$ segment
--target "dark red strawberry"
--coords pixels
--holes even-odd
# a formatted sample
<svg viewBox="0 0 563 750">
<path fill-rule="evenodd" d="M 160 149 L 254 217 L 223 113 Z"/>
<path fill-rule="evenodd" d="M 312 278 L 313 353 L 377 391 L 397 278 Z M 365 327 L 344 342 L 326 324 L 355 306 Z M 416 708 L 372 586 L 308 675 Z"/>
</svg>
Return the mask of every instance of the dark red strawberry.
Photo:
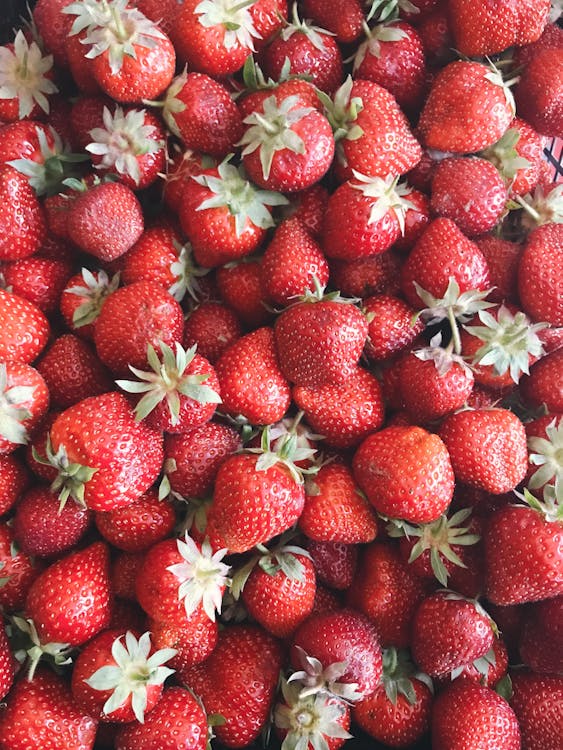
<svg viewBox="0 0 563 750">
<path fill-rule="evenodd" d="M 172 532 L 176 520 L 174 510 L 171 504 L 165 500 L 159 500 L 157 492 L 151 489 L 130 505 L 110 511 L 96 513 L 95 520 L 97 528 L 105 539 L 116 548 L 131 552 L 138 552 L 148 548 L 165 538 Z"/>
<path fill-rule="evenodd" d="M 563 702 L 563 678 L 555 675 L 541 675 L 525 670 L 513 670 L 510 674 L 513 691 L 510 703 L 518 721 L 522 737 L 522 750 L 558 750 L 560 743 L 563 718 L 562 708 Z"/>
</svg>

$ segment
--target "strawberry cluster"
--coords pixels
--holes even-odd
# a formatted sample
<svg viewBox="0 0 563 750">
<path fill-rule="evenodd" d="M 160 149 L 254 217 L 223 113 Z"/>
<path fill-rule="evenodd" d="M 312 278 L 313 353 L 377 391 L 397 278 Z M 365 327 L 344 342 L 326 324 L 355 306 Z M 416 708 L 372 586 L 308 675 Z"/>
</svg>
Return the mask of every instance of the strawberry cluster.
<svg viewBox="0 0 563 750">
<path fill-rule="evenodd" d="M 544 0 L 301 0 L 291 6 L 283 0 L 37 0 L 30 20 L 0 53 L 0 750 L 197 750 L 256 746 L 260 738 L 283 750 L 337 750 L 358 735 L 372 748 L 431 747 L 435 750 L 560 750 L 563 736 L 563 190 L 548 162 L 563 131 L 563 31 L 557 24 L 561 3 Z"/>
</svg>

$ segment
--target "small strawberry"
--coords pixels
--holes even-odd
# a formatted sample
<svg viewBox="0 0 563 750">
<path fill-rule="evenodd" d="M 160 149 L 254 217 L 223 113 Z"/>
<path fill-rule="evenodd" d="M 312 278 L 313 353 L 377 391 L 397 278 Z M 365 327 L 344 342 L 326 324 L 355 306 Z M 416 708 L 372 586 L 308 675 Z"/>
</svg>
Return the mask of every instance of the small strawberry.
<svg viewBox="0 0 563 750">
<path fill-rule="evenodd" d="M 209 618 L 202 608 L 198 608 L 191 617 L 179 620 L 169 619 L 165 622 L 149 619 L 148 626 L 152 635 L 152 641 L 155 648 L 162 649 L 170 649 L 176 652 L 169 662 L 170 667 L 176 670 L 178 679 L 187 684 L 185 675 L 191 667 L 202 662 L 210 656 L 217 644 L 219 629 L 218 622 Z"/>
<path fill-rule="evenodd" d="M 563 597 L 559 596 L 552 599 L 548 599 L 529 606 L 527 610 L 519 642 L 519 651 L 522 661 L 535 672 L 549 674 L 563 674 Z"/>
<path fill-rule="evenodd" d="M 307 544 L 307 549 L 311 556 L 317 577 L 318 582 L 322 582 L 331 589 L 342 590 L 348 589 L 354 580 L 358 559 L 358 547 L 354 544 L 345 544 L 338 542 L 321 542 L 308 539 Z M 315 606 L 312 612 L 319 612 Z M 317 596 L 319 589 L 317 585 Z"/>
<path fill-rule="evenodd" d="M 72 23 L 71 19 L 61 11 L 69 4 L 68 0 L 38 0 L 33 10 L 32 18 L 46 49 L 52 54 L 57 67 L 64 68 L 67 64 L 64 41 Z"/>
<path fill-rule="evenodd" d="M 388 294 L 378 294 L 362 299 L 362 308 L 368 321 L 368 336 L 364 350 L 367 357 L 371 360 L 384 360 L 408 348 L 424 329 L 421 319 L 415 319 L 416 311 L 399 298 Z"/>
<path fill-rule="evenodd" d="M 8 164 L 2 164 L 0 170 L 0 261 L 12 261 L 28 257 L 37 252 L 46 236 L 46 224 L 43 210 L 25 176 Z"/>
<path fill-rule="evenodd" d="M 183 346 L 189 348 L 195 345 L 199 354 L 207 359 L 213 366 L 229 346 L 242 337 L 243 333 L 240 321 L 233 311 L 226 305 L 218 301 L 204 301 L 193 309 L 186 318 L 183 335 Z"/>
<path fill-rule="evenodd" d="M 0 605 L 6 613 L 10 613 L 23 609 L 29 588 L 40 573 L 43 566 L 37 561 L 18 549 L 12 528 L 5 523 L 0 523 Z"/>
<path fill-rule="evenodd" d="M 49 405 L 49 392 L 46 383 L 39 372 L 27 364 L 9 361 L 0 363 L 0 454 L 10 453 L 20 445 L 27 443 L 31 432 L 36 428 L 48 409 Z"/>
<path fill-rule="evenodd" d="M 348 43 L 356 41 L 361 34 L 364 15 L 361 0 L 337 0 L 329 4 L 321 0 L 304 0 L 303 7 L 305 14 L 324 28 L 335 34 L 336 40 L 340 43 Z"/>
<path fill-rule="evenodd" d="M 109 556 L 108 549 L 104 544 L 97 542 L 82 550 L 72 552 L 51 565 L 36 578 L 28 593 L 26 601 L 26 611 L 33 621 L 42 640 L 80 646 L 109 625 L 111 613 L 111 596 L 109 576 Z"/>
<path fill-rule="evenodd" d="M 501 302 L 506 301 L 514 303 L 517 301 L 517 281 L 518 269 L 523 251 L 523 245 L 489 234 L 475 239 L 475 241 L 485 258 L 489 269 L 492 289 L 487 298 L 493 302 Z"/>
<path fill-rule="evenodd" d="M 30 477 L 27 470 L 20 457 L 16 454 L 11 453 L 0 457 L 0 515 L 5 515 L 13 506 L 18 498 L 27 488 L 29 484 Z"/>
<path fill-rule="evenodd" d="M 4 280 L 6 288 L 10 288 L 11 292 L 21 296 L 34 304 L 47 315 L 53 314 L 58 308 L 61 295 L 65 286 L 72 275 L 75 266 L 64 259 L 43 257 L 36 254 L 30 257 L 4 264 L 0 268 L 0 275 Z"/>
<path fill-rule="evenodd" d="M 236 313 L 243 323 L 253 328 L 266 325 L 272 319 L 272 314 L 265 305 L 265 294 L 262 288 L 261 268 L 257 259 L 245 257 L 241 262 L 234 262 L 221 267 L 216 272 L 217 285 L 221 299 Z"/>
</svg>

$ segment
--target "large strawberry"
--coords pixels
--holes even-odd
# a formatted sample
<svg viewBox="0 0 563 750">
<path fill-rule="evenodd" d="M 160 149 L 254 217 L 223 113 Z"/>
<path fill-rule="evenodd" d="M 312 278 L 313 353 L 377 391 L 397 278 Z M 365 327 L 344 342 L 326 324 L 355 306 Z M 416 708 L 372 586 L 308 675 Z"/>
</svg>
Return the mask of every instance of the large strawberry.
<svg viewBox="0 0 563 750">
<path fill-rule="evenodd" d="M 81 645 L 109 625 L 111 613 L 111 592 L 109 576 L 109 552 L 107 546 L 99 541 L 82 550 L 75 551 L 53 563 L 36 578 L 29 591 L 26 602 L 26 611 L 33 621 L 43 642 L 65 643 L 71 645 Z"/>
<path fill-rule="evenodd" d="M 556 675 L 540 675 L 527 670 L 515 670 L 510 673 L 513 693 L 510 699 L 510 704 L 517 717 L 522 737 L 522 750 L 557 750 L 560 744 L 561 734 L 563 695 L 563 677 Z"/>
<path fill-rule="evenodd" d="M 523 308 L 535 321 L 545 321 L 554 326 L 563 326 L 563 290 L 562 286 L 563 270 L 563 227 L 559 224 L 551 223 L 536 228 L 528 237 L 518 269 L 518 290 Z"/>
<path fill-rule="evenodd" d="M 563 48 L 541 50 L 535 53 L 524 70 L 515 93 L 519 115 L 528 121 L 540 134 L 550 136 L 559 136 L 563 128 L 563 108 L 561 104 L 561 92 L 563 84 Z"/>
<path fill-rule="evenodd" d="M 70 497 L 80 504 L 95 510 L 109 510 L 135 501 L 153 484 L 161 469 L 163 454 L 161 434 L 136 421 L 133 410 L 124 396 L 116 392 L 88 398 L 71 407 L 58 416 L 50 430 L 50 443 L 47 449 L 47 461 L 58 470 L 58 475 L 53 484 L 53 490 L 60 490 L 60 501 L 64 502 Z"/>
</svg>

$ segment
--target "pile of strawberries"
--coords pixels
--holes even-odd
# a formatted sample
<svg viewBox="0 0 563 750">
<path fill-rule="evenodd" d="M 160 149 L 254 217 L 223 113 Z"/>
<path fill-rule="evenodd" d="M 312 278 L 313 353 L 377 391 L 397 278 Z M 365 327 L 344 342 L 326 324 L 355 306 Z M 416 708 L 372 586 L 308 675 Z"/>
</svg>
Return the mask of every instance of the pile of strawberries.
<svg viewBox="0 0 563 750">
<path fill-rule="evenodd" d="M 561 3 L 544 0 L 301 0 L 292 6 L 282 0 L 38 0 L 29 21 L 0 53 L 0 750 L 196 750 L 258 746 L 261 740 L 283 750 L 336 750 L 358 735 L 368 747 L 429 747 L 440 750 L 560 750 L 563 736 L 563 192 L 544 157 L 544 146 L 563 133 L 563 29 L 557 25 Z"/>
</svg>

